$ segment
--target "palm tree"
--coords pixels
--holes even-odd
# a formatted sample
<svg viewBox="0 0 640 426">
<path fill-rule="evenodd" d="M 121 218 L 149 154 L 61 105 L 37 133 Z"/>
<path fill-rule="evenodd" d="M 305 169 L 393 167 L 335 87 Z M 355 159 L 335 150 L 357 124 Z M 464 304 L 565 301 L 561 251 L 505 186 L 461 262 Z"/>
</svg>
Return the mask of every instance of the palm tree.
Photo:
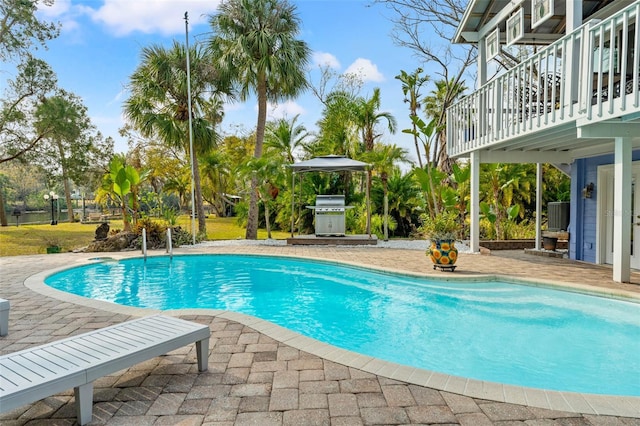
<svg viewBox="0 0 640 426">
<path fill-rule="evenodd" d="M 383 134 L 375 132 L 378 124 L 382 119 L 386 119 L 389 132 L 395 133 L 397 125 L 395 117 L 390 112 L 380 112 L 379 110 L 381 103 L 379 88 L 374 88 L 372 97 L 368 99 L 364 98 L 358 98 L 356 102 L 356 115 L 355 119 L 360 131 L 365 151 L 372 151 L 374 148 L 374 142 Z"/>
<path fill-rule="evenodd" d="M 201 162 L 203 175 L 208 178 L 209 186 L 209 191 L 206 190 L 207 186 L 205 184 L 205 198 L 209 195 L 208 200 L 215 210 L 218 217 L 223 217 L 227 215 L 229 200 L 226 194 L 230 187 L 233 173 L 229 156 L 224 152 L 220 150 L 216 150 L 209 153 L 202 157 Z"/>
<path fill-rule="evenodd" d="M 313 142 L 304 146 L 306 158 L 332 154 L 345 156 L 351 158 L 358 158 L 362 151 L 355 119 L 357 107 L 356 98 L 351 91 L 343 90 L 333 90 L 323 100 L 323 107 L 322 116 L 318 122 L 319 131 Z M 315 193 L 328 193 L 324 191 L 343 191 L 347 203 L 352 202 L 353 190 L 353 177 L 351 172 L 341 171 L 339 179 L 331 189 L 327 189 Z M 361 180 L 361 186 L 364 187 L 364 180 Z"/>
<path fill-rule="evenodd" d="M 449 177 L 449 180 L 454 191 L 455 197 L 455 209 L 458 213 L 459 221 L 461 224 L 461 235 L 465 236 L 467 235 L 466 218 L 470 204 L 471 190 L 470 180 L 471 172 L 470 164 L 468 163 L 458 164 L 456 163 L 452 164 L 452 173 Z"/>
<path fill-rule="evenodd" d="M 335 90 L 328 94 L 323 102 L 324 106 L 321 119 L 318 121 L 319 133 L 315 141 L 306 147 L 310 157 L 331 154 L 342 155 L 352 158 L 358 158 L 362 151 L 361 145 L 358 134 L 359 130 L 356 124 L 356 112 L 358 107 L 357 100 L 353 93 L 347 90 Z M 351 201 L 352 172 L 341 172 L 341 180 L 344 193 L 347 202 Z"/>
<path fill-rule="evenodd" d="M 374 171 L 379 174 L 383 189 L 384 221 L 384 240 L 388 241 L 388 214 L 389 210 L 388 197 L 388 176 L 397 167 L 396 162 L 408 162 L 407 151 L 395 145 L 377 144 L 373 151 L 369 152 L 366 158 L 372 165 Z"/>
<path fill-rule="evenodd" d="M 203 48 L 195 46 L 189 48 L 192 111 L 189 113 L 186 65 L 187 51 L 184 45 L 175 41 L 170 49 L 158 45 L 142 48 L 142 62 L 130 77 L 129 87 L 131 94 L 124 106 L 125 115 L 145 138 L 157 137 L 170 147 L 183 149 L 187 159 L 191 158 L 188 125 L 190 113 L 192 117 L 194 154 L 193 159 L 193 172 L 196 210 L 198 217 L 198 233 L 206 233 L 206 226 L 197 154 L 206 153 L 216 145 L 218 138 L 211 112 L 218 103 L 216 97 L 232 93 L 228 87 L 221 84 L 211 66 Z"/>
<path fill-rule="evenodd" d="M 484 200 L 491 208 L 492 212 L 495 216 L 494 225 L 497 239 L 503 239 L 507 238 L 505 231 L 505 223 L 508 218 L 508 210 L 513 206 L 517 206 L 518 212 L 524 213 L 525 209 L 524 207 L 525 203 L 530 202 L 531 192 L 530 190 L 535 179 L 533 174 L 527 172 L 531 165 L 519 164 L 491 163 L 484 163 L 481 168 L 480 187 L 480 191 L 484 196 Z"/>
<path fill-rule="evenodd" d="M 272 150 L 276 153 L 281 156 L 284 161 L 290 164 L 295 162 L 294 154 L 294 150 L 304 147 L 304 141 L 309 135 L 304 126 L 295 124 L 300 115 L 298 114 L 290 121 L 283 118 L 274 122 L 268 123 L 266 128 L 265 143 L 268 150 Z"/>
<path fill-rule="evenodd" d="M 437 135 L 436 139 L 438 142 L 433 153 L 433 157 L 432 163 L 437 163 L 439 169 L 448 174 L 452 172 L 451 165 L 451 161 L 446 151 L 446 111 L 467 88 L 462 82 L 453 79 L 449 81 L 445 80 L 439 80 L 435 82 L 436 89 L 432 91 L 430 95 L 425 98 L 425 111 L 427 115 L 435 120 L 435 124 L 437 131 Z M 427 153 L 427 159 L 429 159 L 429 153 Z"/>
<path fill-rule="evenodd" d="M 284 185 L 283 162 L 281 158 L 275 155 L 266 155 L 260 158 L 250 158 L 240 169 L 240 173 L 249 176 L 256 176 L 258 181 L 257 190 L 258 196 L 264 207 L 265 222 L 267 234 L 267 238 L 271 239 L 270 207 L 271 202 L 276 199 L 279 193 L 279 187 Z"/>
<path fill-rule="evenodd" d="M 365 152 L 369 152 L 373 151 L 375 141 L 383 134 L 375 132 L 378 124 L 382 119 L 386 119 L 389 133 L 395 133 L 397 126 L 395 118 L 390 112 L 379 112 L 381 102 L 380 97 L 380 89 L 375 87 L 372 97 L 368 99 L 360 98 L 356 99 L 356 111 L 355 120 L 356 124 L 360 130 Z M 370 193 L 372 181 L 372 172 L 370 168 L 367 173 L 367 199 L 370 200 Z M 370 223 L 368 223 L 366 232 L 370 234 Z"/>
<path fill-rule="evenodd" d="M 177 170 L 173 175 L 166 178 L 163 187 L 163 191 L 174 194 L 178 196 L 178 207 L 180 211 L 188 204 L 187 195 L 189 193 L 190 185 L 190 172 L 187 167 Z"/>
<path fill-rule="evenodd" d="M 259 159 L 262 155 L 268 101 L 277 102 L 295 97 L 303 90 L 307 88 L 306 74 L 305 69 L 310 56 L 310 50 L 305 42 L 295 38 L 299 30 L 300 21 L 296 13 L 296 7 L 285 0 L 223 0 L 219 6 L 219 14 L 210 17 L 210 24 L 213 30 L 208 45 L 215 68 L 219 70 L 223 79 L 239 87 L 240 99 L 245 102 L 251 93 L 256 93 L 258 104 L 258 111 L 254 157 Z M 252 176 L 251 183 L 249 214 L 246 233 L 246 239 L 256 239 L 258 222 L 257 176 Z"/>
<path fill-rule="evenodd" d="M 403 70 L 395 78 L 402 82 L 402 90 L 405 97 L 404 102 L 409 104 L 410 116 L 412 117 L 417 116 L 417 112 L 420 108 L 421 94 L 419 93 L 421 86 L 429 81 L 429 76 L 419 76 L 423 72 L 423 68 L 418 68 L 411 74 L 410 74 Z M 419 140 L 417 136 L 417 130 L 414 122 L 412 125 L 412 133 L 414 137 L 414 142 L 419 166 L 423 169 L 423 164 L 419 147 Z M 428 156 L 429 153 L 424 153 Z"/>
<path fill-rule="evenodd" d="M 419 216 L 419 212 L 423 210 L 423 202 L 421 198 L 421 188 L 416 182 L 413 172 L 403 173 L 399 168 L 395 168 L 389 176 L 387 181 L 390 214 L 396 218 L 396 221 L 401 228 L 401 235 L 408 236 L 416 227 L 413 220 L 417 223 Z"/>
</svg>

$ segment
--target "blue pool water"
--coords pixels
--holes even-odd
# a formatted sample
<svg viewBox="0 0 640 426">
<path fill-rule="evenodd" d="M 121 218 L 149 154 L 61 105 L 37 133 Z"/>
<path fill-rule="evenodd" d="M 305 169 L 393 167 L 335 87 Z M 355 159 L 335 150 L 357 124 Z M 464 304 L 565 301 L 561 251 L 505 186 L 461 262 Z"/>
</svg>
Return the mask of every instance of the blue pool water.
<svg viewBox="0 0 640 426">
<path fill-rule="evenodd" d="M 320 262 L 278 257 L 234 255 L 204 255 L 196 256 L 153 257 L 143 260 L 106 261 L 67 270 L 48 277 L 44 282 L 51 287 L 78 295 L 130 306 L 160 309 L 199 308 L 223 309 L 253 315 L 338 347 L 398 363 L 469 378 L 545 389 L 616 395 L 640 396 L 640 304 L 539 287 L 499 282 L 450 282 L 421 279 Z"/>
</svg>

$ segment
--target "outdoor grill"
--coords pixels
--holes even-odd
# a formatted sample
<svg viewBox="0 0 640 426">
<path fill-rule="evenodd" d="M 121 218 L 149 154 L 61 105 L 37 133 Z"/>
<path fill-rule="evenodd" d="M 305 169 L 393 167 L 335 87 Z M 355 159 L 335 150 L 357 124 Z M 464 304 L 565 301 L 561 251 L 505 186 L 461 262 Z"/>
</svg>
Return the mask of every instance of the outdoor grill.
<svg viewBox="0 0 640 426">
<path fill-rule="evenodd" d="M 315 206 L 306 206 L 314 211 L 315 221 L 315 235 L 320 236 L 345 236 L 345 210 L 353 206 L 345 206 L 345 199 L 344 195 L 317 195 Z"/>
</svg>

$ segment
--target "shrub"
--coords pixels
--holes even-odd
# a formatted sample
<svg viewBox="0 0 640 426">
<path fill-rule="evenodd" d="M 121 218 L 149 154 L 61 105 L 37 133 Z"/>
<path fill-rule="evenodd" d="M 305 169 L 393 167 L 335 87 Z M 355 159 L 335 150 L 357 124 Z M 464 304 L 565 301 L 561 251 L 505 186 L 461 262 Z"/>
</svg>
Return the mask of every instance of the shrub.
<svg viewBox="0 0 640 426">
<path fill-rule="evenodd" d="M 162 215 L 168 226 L 175 227 L 177 223 L 178 214 L 177 210 L 170 208 L 165 208 L 162 213 Z"/>
<path fill-rule="evenodd" d="M 147 248 L 162 248 L 166 247 L 166 226 L 149 218 L 144 218 L 137 221 L 136 225 L 133 231 L 137 236 L 142 237 L 142 229 L 146 229 Z M 137 245 L 141 247 L 142 243 L 141 237 Z"/>
<path fill-rule="evenodd" d="M 423 223 L 421 228 L 425 235 L 430 240 L 440 240 L 457 239 L 459 230 L 463 227 L 458 223 L 458 214 L 455 212 L 447 211 L 443 211 L 431 217 L 425 214 L 423 216 Z"/>
<path fill-rule="evenodd" d="M 172 244 L 174 247 L 178 247 L 182 245 L 191 245 L 193 242 L 193 238 L 192 234 L 181 227 L 177 226 L 172 229 Z M 197 235 L 196 242 L 202 241 Z"/>
</svg>

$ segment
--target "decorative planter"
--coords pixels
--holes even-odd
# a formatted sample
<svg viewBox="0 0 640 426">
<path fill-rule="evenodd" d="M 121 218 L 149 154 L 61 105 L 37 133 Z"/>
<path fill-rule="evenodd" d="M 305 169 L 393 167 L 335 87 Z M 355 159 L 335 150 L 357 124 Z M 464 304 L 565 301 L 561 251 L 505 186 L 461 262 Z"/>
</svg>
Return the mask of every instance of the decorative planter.
<svg viewBox="0 0 640 426">
<path fill-rule="evenodd" d="M 453 272 L 456 267 L 455 263 L 458 257 L 458 250 L 455 246 L 455 239 L 443 239 L 441 240 L 435 240 L 431 241 L 431 245 L 427 251 L 427 254 L 433 262 L 433 270 L 439 268 L 443 271 L 445 270 Z"/>
<path fill-rule="evenodd" d="M 61 247 L 57 246 L 50 246 L 46 248 L 46 250 L 47 254 L 60 253 L 61 251 Z"/>
</svg>

